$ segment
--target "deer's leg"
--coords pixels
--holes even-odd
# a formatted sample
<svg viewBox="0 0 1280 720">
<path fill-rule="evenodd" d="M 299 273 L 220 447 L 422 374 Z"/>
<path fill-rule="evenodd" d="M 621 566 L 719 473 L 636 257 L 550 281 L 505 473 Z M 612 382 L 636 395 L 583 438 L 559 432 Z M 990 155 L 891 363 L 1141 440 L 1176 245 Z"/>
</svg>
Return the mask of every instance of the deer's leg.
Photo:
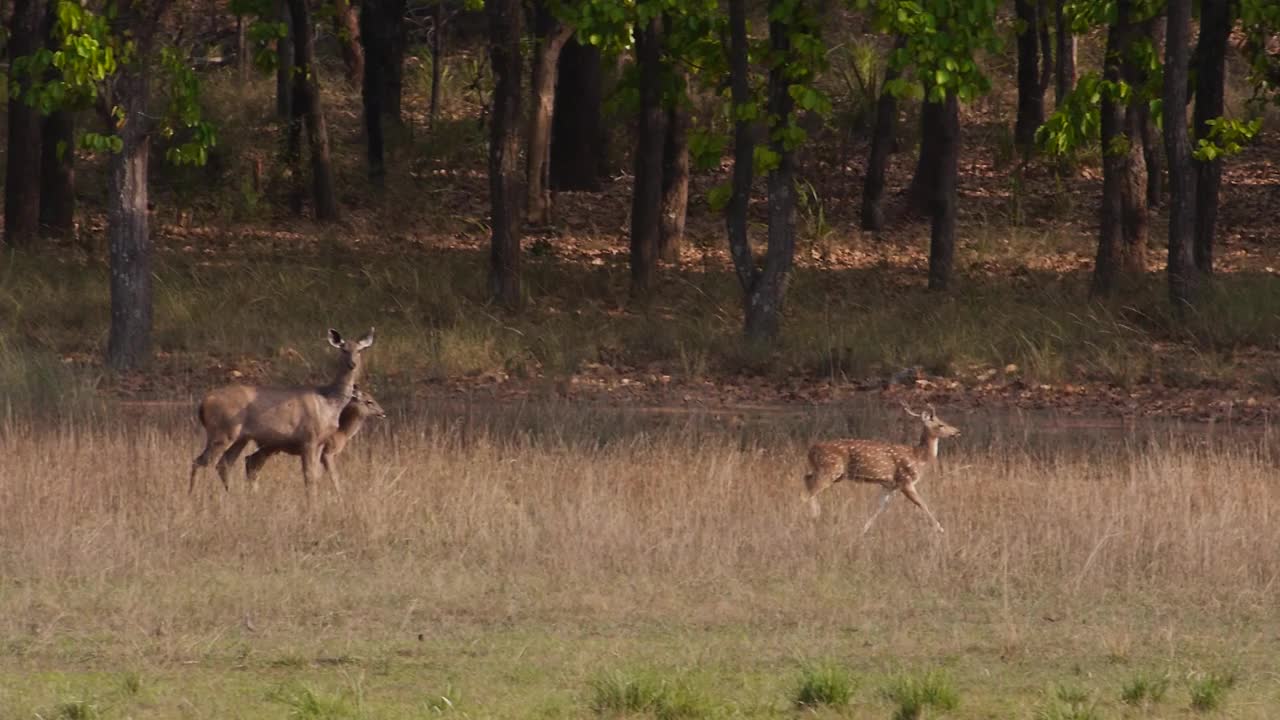
<svg viewBox="0 0 1280 720">
<path fill-rule="evenodd" d="M 229 491 L 229 475 L 230 469 L 238 460 L 240 455 L 249 441 L 249 438 L 239 438 L 228 447 L 216 464 L 216 469 L 224 486 L 224 490 Z"/>
<path fill-rule="evenodd" d="M 332 483 L 336 494 L 342 496 L 342 490 L 336 464 L 335 454 L 326 449 L 321 453 L 321 463 L 328 474 Z"/>
<path fill-rule="evenodd" d="M 887 507 L 895 492 L 895 489 L 885 489 L 882 492 L 878 505 L 866 522 L 861 534 L 865 535 L 869 530 L 874 522 L 878 517 Z"/>
<path fill-rule="evenodd" d="M 189 495 L 193 492 L 196 477 L 200 468 L 207 467 L 210 462 L 216 457 L 220 457 L 225 451 L 230 444 L 230 442 L 222 438 L 209 437 L 204 449 L 199 456 L 196 457 L 193 462 L 189 479 Z"/>
<path fill-rule="evenodd" d="M 265 462 L 271 457 L 281 451 L 279 448 L 263 448 L 261 447 L 245 459 L 246 477 L 252 492 L 257 492 L 257 476 Z"/>
<path fill-rule="evenodd" d="M 317 474 L 320 463 L 321 446 L 317 445 L 307 445 L 302 447 L 301 457 L 305 492 L 307 503 L 310 504 L 311 498 L 311 489 Z"/>
<path fill-rule="evenodd" d="M 816 518 L 820 516 L 821 508 L 817 500 L 817 495 L 841 479 L 844 471 L 838 467 L 815 467 L 804 477 L 805 489 L 805 498 L 808 502 L 811 517 Z"/>
<path fill-rule="evenodd" d="M 944 529 L 925 504 L 916 491 L 913 484 L 907 483 L 901 487 L 902 493 L 913 503 L 918 507 L 922 509 L 933 523 L 938 532 L 944 532 Z"/>
</svg>

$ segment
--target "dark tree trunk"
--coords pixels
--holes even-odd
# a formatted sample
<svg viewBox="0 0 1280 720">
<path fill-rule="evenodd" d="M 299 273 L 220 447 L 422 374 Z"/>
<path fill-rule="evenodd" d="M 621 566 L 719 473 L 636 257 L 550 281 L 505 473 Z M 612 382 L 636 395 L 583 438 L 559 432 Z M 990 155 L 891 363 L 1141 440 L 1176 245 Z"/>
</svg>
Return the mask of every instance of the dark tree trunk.
<svg viewBox="0 0 1280 720">
<path fill-rule="evenodd" d="M 383 118 L 384 85 L 383 80 L 389 60 L 387 49 L 391 43 L 395 29 L 388 17 L 392 3 L 387 0 L 366 0 L 361 3 L 359 12 L 360 36 L 365 58 L 361 87 L 363 120 L 365 124 L 367 156 L 370 180 L 380 184 L 385 175 Z"/>
<path fill-rule="evenodd" d="M 945 103 L 926 101 L 921 106 L 921 141 L 920 152 L 915 172 L 907 194 L 907 209 L 910 214 L 918 216 L 931 214 L 938 182 L 937 169 L 941 163 L 941 136 L 945 129 Z M 926 98 L 929 91 L 926 87 Z"/>
<path fill-rule="evenodd" d="M 313 36 L 308 0 L 289 0 L 293 26 L 298 31 L 295 37 L 294 111 L 305 119 L 312 176 L 314 210 L 316 219 L 322 221 L 336 221 L 340 214 L 335 192 L 329 143 L 318 81 L 318 66 L 315 60 Z"/>
<path fill-rule="evenodd" d="M 572 37 L 562 49 L 555 94 L 555 111 L 552 124 L 550 183 L 553 190 L 598 192 L 601 188 L 601 160 L 604 155 L 602 113 L 603 77 L 600 52 L 596 46 L 582 44 Z"/>
<path fill-rule="evenodd" d="M 1055 56 L 1055 103 L 1060 108 L 1065 97 L 1074 87 L 1076 82 L 1076 67 L 1077 41 L 1072 32 L 1064 10 L 1065 0 L 1056 0 L 1055 9 L 1055 18 L 1057 41 Z"/>
<path fill-rule="evenodd" d="M 1188 88 L 1189 42 L 1189 26 L 1191 19 L 1191 0 L 1170 0 L 1167 4 L 1167 24 L 1163 98 L 1163 126 L 1170 181 L 1170 203 L 1168 249 L 1168 273 L 1170 297 L 1175 306 L 1180 308 L 1193 302 L 1197 293 L 1199 278 L 1194 264 L 1193 243 L 1195 232 L 1195 168 L 1192 162 L 1190 140 L 1185 112 Z"/>
<path fill-rule="evenodd" d="M 5 184 L 4 230 L 6 242 L 13 246 L 28 244 L 36 237 L 39 228 L 40 184 L 32 179 L 40 176 L 41 150 L 41 118 L 38 110 L 28 105 L 16 96 L 10 96 L 8 104 L 7 162 Z M 13 7 L 12 30 L 9 40 L 10 82 L 27 86 L 27 78 L 14 78 L 13 61 L 17 58 L 34 54 L 42 45 L 45 14 L 42 0 L 16 0 Z"/>
<path fill-rule="evenodd" d="M 1043 88 L 1040 83 L 1040 62 L 1038 24 L 1035 0 L 1015 0 L 1015 11 L 1018 23 L 1017 48 L 1017 78 L 1018 100 L 1015 130 L 1015 141 L 1025 161 L 1033 152 L 1036 131 L 1044 121 Z"/>
<path fill-rule="evenodd" d="M 889 64 L 886 68 L 881 94 L 878 100 L 877 109 L 863 189 L 863 199 L 861 215 L 861 226 L 864 230 L 877 231 L 884 229 L 883 198 L 888 161 L 893 148 L 895 127 L 898 111 L 896 97 L 886 89 L 899 73 L 898 69 Z M 898 50 L 905 46 L 905 36 L 900 35 L 895 40 L 894 49 Z"/>
<path fill-rule="evenodd" d="M 1105 93 L 1101 103 L 1101 145 L 1103 149 L 1103 181 L 1098 248 L 1091 290 L 1096 297 L 1112 294 L 1121 274 L 1138 275 L 1145 269 L 1145 250 L 1147 235 L 1147 206 L 1145 192 L 1145 165 L 1141 140 L 1144 116 L 1141 110 L 1143 103 L 1137 97 L 1127 104 Z M 1132 0 L 1116 0 L 1116 20 L 1109 29 L 1104 64 L 1104 79 L 1112 83 L 1124 82 L 1135 89 L 1141 82 L 1141 71 L 1136 64 L 1133 49 L 1140 28 L 1132 22 Z"/>
<path fill-rule="evenodd" d="M 486 5 L 490 37 L 489 42 L 490 63 L 495 77 L 489 152 L 489 176 L 492 231 L 489 282 L 490 294 L 495 300 L 512 309 L 519 307 L 521 296 L 520 290 L 519 179 L 518 170 L 521 85 L 521 3 L 517 0 L 487 0 Z"/>
<path fill-rule="evenodd" d="M 555 21 L 552 17 L 548 30 L 540 36 L 538 47 L 534 54 L 532 101 L 526 159 L 527 203 L 526 218 L 529 223 L 546 225 L 551 222 L 552 198 L 550 183 L 550 149 L 558 62 L 562 48 L 574 32 L 574 28 Z"/>
<path fill-rule="evenodd" d="M 642 297 L 650 294 L 655 278 L 661 229 L 663 174 L 663 145 L 665 137 L 665 115 L 662 105 L 662 18 L 656 15 L 636 37 L 636 61 L 639 71 L 640 108 L 638 121 L 630 241 L 631 291 L 634 296 Z"/>
<path fill-rule="evenodd" d="M 334 0 L 334 30 L 339 42 L 348 80 L 353 84 L 362 82 L 364 74 L 364 53 L 360 35 L 359 21 L 356 9 L 350 0 Z"/>
<path fill-rule="evenodd" d="M 151 350 L 153 301 L 148 206 L 148 164 L 151 120 L 148 116 L 149 84 L 146 62 L 140 60 L 120 67 L 112 87 L 111 103 L 122 111 L 124 120 L 116 125 L 122 144 L 121 151 L 108 157 L 107 200 L 107 231 L 109 250 L 111 318 L 106 357 L 107 366 L 120 370 L 137 368 L 148 361 Z M 128 32 L 135 39 L 138 58 L 147 58 L 162 5 L 150 8 L 148 16 L 136 4 L 123 4 L 112 25 L 116 33 Z"/>
<path fill-rule="evenodd" d="M 285 26 L 285 35 L 277 40 L 276 107 L 278 116 L 287 121 L 293 118 L 292 104 L 293 92 L 292 73 L 294 57 L 293 39 L 295 35 L 289 4 L 289 0 L 278 0 L 278 12 L 281 20 Z"/>
<path fill-rule="evenodd" d="M 745 0 L 728 0 L 730 41 L 729 54 L 731 101 L 733 109 L 734 124 L 732 193 L 726 211 L 726 222 L 730 253 L 741 288 L 746 296 L 752 292 L 756 270 L 748 235 L 748 215 L 753 173 L 753 141 L 750 121 L 740 118 L 735 109 L 747 106 L 752 100 L 748 72 L 748 43 Z"/>
<path fill-rule="evenodd" d="M 1043 113 L 1043 95 L 1053 83 L 1055 72 L 1055 67 L 1053 55 L 1053 46 L 1050 17 L 1046 0 L 1037 0 L 1036 13 L 1038 40 L 1038 46 L 1041 56 L 1041 67 L 1039 83 L 1039 94 L 1041 101 L 1042 115 Z"/>
<path fill-rule="evenodd" d="M 1206 138 L 1210 131 L 1208 121 L 1221 117 L 1224 111 L 1225 59 L 1228 38 L 1232 25 L 1230 3 L 1226 0 L 1201 0 L 1200 35 L 1197 48 L 1197 64 L 1194 118 L 1196 139 Z M 1196 161 L 1196 171 L 1194 259 L 1197 270 L 1206 275 L 1213 273 L 1214 240 L 1222 167 L 1221 159 L 1206 161 Z"/>
<path fill-rule="evenodd" d="M 781 139 L 775 137 L 769 144 L 780 160 L 767 176 L 768 200 L 768 245 L 763 269 L 756 274 L 746 304 L 745 333 L 748 341 L 761 342 L 775 338 L 779 333 L 781 316 L 794 256 L 795 194 L 794 165 L 794 150 L 787 147 Z M 768 90 L 768 114 L 780 126 L 787 126 L 792 121 L 793 101 L 789 91 L 790 83 L 785 62 L 777 62 L 770 68 Z M 784 57 L 791 52 L 791 25 L 774 19 L 769 22 L 770 49 L 774 56 Z M 776 17 L 775 7 L 788 0 L 769 0 L 769 16 Z"/>
<path fill-rule="evenodd" d="M 431 40 L 432 76 L 429 110 L 429 128 L 434 130 L 438 112 L 443 65 L 445 23 L 444 18 L 443 0 L 437 0 L 433 10 L 433 24 Z"/>
<path fill-rule="evenodd" d="M 930 289 L 943 290 L 949 286 L 952 273 L 955 236 L 959 147 L 960 139 L 958 100 L 953 93 L 949 93 L 944 103 L 939 104 L 942 121 L 939 128 L 937 164 L 934 169 L 937 180 L 934 186 L 932 213 L 928 285 Z"/>
<path fill-rule="evenodd" d="M 662 260 L 671 263 L 678 262 L 683 245 L 687 212 L 690 171 L 688 132 L 690 121 L 688 110 L 678 104 L 667 111 L 663 152 L 662 182 L 663 198 L 659 254 Z"/>
<path fill-rule="evenodd" d="M 67 238 L 73 236 L 75 227 L 74 219 L 76 206 L 74 172 L 75 145 L 74 134 L 74 115 L 71 111 L 57 110 L 43 120 L 42 139 L 42 155 L 40 181 L 39 221 L 42 233 L 51 237 Z"/>
<path fill-rule="evenodd" d="M 398 125 L 402 122 L 402 108 L 404 61 L 407 39 L 404 19 L 406 11 L 406 0 L 383 0 L 387 3 L 386 16 L 389 31 L 386 41 L 383 71 L 383 97 L 382 108 L 385 117 Z"/>
</svg>

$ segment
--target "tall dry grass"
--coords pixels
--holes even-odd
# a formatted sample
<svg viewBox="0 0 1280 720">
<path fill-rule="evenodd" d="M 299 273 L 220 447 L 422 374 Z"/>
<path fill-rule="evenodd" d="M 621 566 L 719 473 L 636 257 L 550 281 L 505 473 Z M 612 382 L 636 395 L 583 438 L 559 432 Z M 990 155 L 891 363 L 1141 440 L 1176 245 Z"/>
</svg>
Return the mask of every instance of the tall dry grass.
<svg viewBox="0 0 1280 720">
<path fill-rule="evenodd" d="M 1081 609 L 1117 595 L 1149 607 L 1262 603 L 1275 582 L 1274 548 L 1280 545 L 1280 489 L 1265 439 L 1095 437 L 1087 442 L 1037 441 L 968 417 L 968 435 L 944 449 L 945 466 L 922 489 L 949 532 L 939 538 L 912 506 L 899 500 L 865 539 L 856 533 L 876 494 L 865 487 L 838 485 L 824 497 L 826 513 L 817 524 L 808 519 L 799 500 L 802 450 L 793 433 L 837 433 L 833 419 L 786 419 L 737 433 L 706 417 L 658 421 L 562 406 L 451 418 L 401 413 L 360 437 L 343 459 L 347 492 L 339 501 L 325 482 L 308 510 L 295 459 L 272 461 L 259 495 L 249 495 L 241 474 L 227 495 L 209 471 L 192 498 L 185 493 L 186 472 L 201 443 L 185 408 L 153 408 L 42 427 L 11 418 L 3 425 L 0 551 L 0 634 L 14 638 L 40 628 L 81 638 L 127 630 L 154 651 L 190 652 L 161 638 L 213 632 L 246 618 L 280 633 L 357 624 L 378 635 L 437 620 L 489 622 L 519 616 L 602 618 L 659 616 L 722 622 L 761 620 L 823 622 L 851 612 L 896 614 L 971 600 L 998 607 L 1030 603 Z M 899 437 L 908 432 L 869 415 L 853 421 L 864 432 Z"/>
</svg>

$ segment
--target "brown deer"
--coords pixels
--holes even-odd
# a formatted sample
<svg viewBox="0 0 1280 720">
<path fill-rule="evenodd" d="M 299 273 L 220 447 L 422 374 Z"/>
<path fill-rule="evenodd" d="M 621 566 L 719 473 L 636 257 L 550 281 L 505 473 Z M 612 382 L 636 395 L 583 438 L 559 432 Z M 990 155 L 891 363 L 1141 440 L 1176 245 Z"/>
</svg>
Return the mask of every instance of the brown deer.
<svg viewBox="0 0 1280 720">
<path fill-rule="evenodd" d="M 303 477 L 308 499 L 324 443 L 339 428 L 339 416 L 353 396 L 357 377 L 362 369 L 362 353 L 375 342 L 372 327 L 365 336 L 354 342 L 346 340 L 335 330 L 329 329 L 329 343 L 341 351 L 337 375 L 329 385 L 292 388 L 264 388 L 242 385 L 229 385 L 210 391 L 199 404 L 197 415 L 207 434 L 205 450 L 193 461 L 189 483 L 189 493 L 193 490 L 197 472 L 216 458 L 216 467 L 225 489 L 229 490 L 228 473 L 250 439 L 264 447 L 285 445 L 298 448 L 302 458 Z"/>
<path fill-rule="evenodd" d="M 811 471 L 804 478 L 806 492 L 802 495 L 809 502 L 811 515 L 816 518 L 820 513 L 817 495 L 835 483 L 844 480 L 882 485 L 883 490 L 878 507 L 864 525 L 863 534 L 867 532 L 877 517 L 887 506 L 894 493 L 899 491 L 926 513 L 939 533 L 944 529 L 921 499 L 915 487 L 929 464 L 937 458 L 940 439 L 958 436 L 961 431 L 938 418 L 932 405 L 917 414 L 904 405 L 903 409 L 911 416 L 919 418 L 924 428 L 918 446 L 857 439 L 836 440 L 814 444 L 809 450 L 808 459 Z"/>
<path fill-rule="evenodd" d="M 340 415 L 338 429 L 324 442 L 321 454 L 321 463 L 330 476 L 336 489 L 340 486 L 335 460 L 336 456 L 342 452 L 351 438 L 359 432 L 366 419 L 371 417 L 386 418 L 386 412 L 371 395 L 357 386 L 350 401 Z M 281 452 L 297 456 L 303 454 L 300 445 L 261 446 L 246 458 L 245 464 L 247 480 L 252 489 L 256 492 L 257 486 L 256 478 L 266 460 Z"/>
</svg>

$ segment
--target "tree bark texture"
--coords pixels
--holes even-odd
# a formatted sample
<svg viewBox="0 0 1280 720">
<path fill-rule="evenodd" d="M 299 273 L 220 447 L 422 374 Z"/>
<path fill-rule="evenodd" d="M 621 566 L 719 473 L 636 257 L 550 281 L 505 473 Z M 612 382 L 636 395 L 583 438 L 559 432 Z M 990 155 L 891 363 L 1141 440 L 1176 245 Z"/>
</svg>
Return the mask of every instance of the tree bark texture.
<svg viewBox="0 0 1280 720">
<path fill-rule="evenodd" d="M 753 140 L 750 122 L 739 117 L 735 109 L 751 103 L 751 95 L 748 60 L 748 43 L 745 0 L 728 0 L 730 43 L 729 51 L 730 85 L 734 122 L 732 193 L 726 209 L 726 222 L 730 253 L 739 282 L 745 295 L 751 293 L 755 275 L 755 264 L 748 234 L 748 212 L 753 174 Z"/>
<path fill-rule="evenodd" d="M 5 185 L 4 230 L 6 242 L 12 246 L 27 245 L 36 237 L 39 228 L 41 143 L 41 118 L 38 110 L 28 105 L 18 95 L 11 95 L 8 102 L 7 162 Z M 34 54 L 42 45 L 45 14 L 43 0 L 15 0 L 13 7 L 12 30 L 8 47 L 10 82 L 25 87 L 30 83 L 27 78 L 15 77 L 12 64 L 16 58 Z"/>
<path fill-rule="evenodd" d="M 488 0 L 485 10 L 488 18 L 490 62 L 495 78 L 490 129 L 489 170 L 491 214 L 491 243 L 489 285 L 490 294 L 497 301 L 511 309 L 518 308 L 521 298 L 520 283 L 519 186 L 518 168 L 521 83 L 521 3 L 517 0 Z"/>
<path fill-rule="evenodd" d="M 604 155 L 603 128 L 601 113 L 603 92 L 603 78 L 600 50 L 594 46 L 582 44 L 572 37 L 561 51 L 556 88 L 550 158 L 550 183 L 553 190 L 598 192 L 601 188 L 601 159 Z"/>
<path fill-rule="evenodd" d="M 121 151 L 109 155 L 107 171 L 107 230 L 109 254 L 111 320 L 106 353 L 106 365 L 117 370 L 134 369 L 146 363 L 151 353 L 153 299 L 148 208 L 148 168 L 151 121 L 148 115 L 149 85 L 147 58 L 152 48 L 152 40 L 166 3 L 154 2 L 149 5 L 137 1 L 120 4 L 111 29 L 119 35 L 127 34 L 134 39 L 137 60 L 120 66 L 112 87 L 111 104 L 123 112 L 123 122 L 117 123 L 117 132 L 122 144 Z"/>
<path fill-rule="evenodd" d="M 1147 222 L 1145 187 L 1145 163 L 1143 157 L 1141 100 L 1127 103 L 1105 92 L 1101 104 L 1101 143 L 1103 151 L 1103 179 L 1098 246 L 1091 289 L 1095 296 L 1105 296 L 1112 293 L 1121 274 L 1134 275 L 1144 271 Z M 1116 20 L 1109 29 L 1104 61 L 1104 79 L 1112 83 L 1126 82 L 1133 88 L 1140 82 L 1140 72 L 1134 60 L 1133 50 L 1138 28 L 1132 21 L 1132 0 L 1116 0 Z"/>
<path fill-rule="evenodd" d="M 662 218 L 659 245 L 659 257 L 670 264 L 679 261 L 680 252 L 683 247 L 687 213 L 690 170 L 688 135 L 690 120 L 688 109 L 677 104 L 667 111 L 663 152 L 662 175 Z"/>
<path fill-rule="evenodd" d="M 635 172 L 630 232 L 631 291 L 633 296 L 643 297 L 649 295 L 655 281 L 661 226 L 663 175 L 663 146 L 665 138 L 665 115 L 662 105 L 662 17 L 654 16 L 636 37 L 636 61 L 639 73 L 640 106 L 634 162 Z"/>
<path fill-rule="evenodd" d="M 1193 252 L 1195 228 L 1195 169 L 1192 163 L 1190 141 L 1185 111 L 1188 91 L 1189 27 L 1191 20 L 1191 0 L 1170 0 L 1167 4 L 1167 21 L 1163 111 L 1163 129 L 1169 170 L 1170 200 L 1167 273 L 1171 301 L 1179 308 L 1192 303 L 1196 296 L 1198 281 Z"/>
<path fill-rule="evenodd" d="M 1046 0 L 1037 0 L 1036 11 L 1038 46 L 1041 56 L 1039 87 L 1042 111 L 1043 115 L 1043 95 L 1053 83 L 1056 70 L 1054 62 L 1053 51 L 1052 28 Z"/>
<path fill-rule="evenodd" d="M 884 229 L 883 198 L 888 161 L 893 148 L 895 128 L 898 110 L 896 97 L 886 88 L 900 74 L 897 69 L 890 65 L 886 67 L 882 91 L 877 103 L 877 108 L 863 188 L 861 226 L 864 230 L 877 231 Z M 898 50 L 905 46 L 905 35 L 895 38 L 894 49 Z"/>
<path fill-rule="evenodd" d="M 315 59 L 313 32 L 307 0 L 289 0 L 293 27 L 298 31 L 294 39 L 294 112 L 305 120 L 311 166 L 312 194 L 316 219 L 322 221 L 337 221 L 340 215 L 335 190 L 329 144 L 317 73 L 318 69 Z"/>
<path fill-rule="evenodd" d="M 955 236 L 959 148 L 960 138 L 958 100 L 953 93 L 949 93 L 943 103 L 932 103 L 941 108 L 936 166 L 933 171 L 937 178 L 933 192 L 928 288 L 935 290 L 945 290 L 950 284 L 953 265 Z"/>
<path fill-rule="evenodd" d="M 339 42 L 348 80 L 353 84 L 362 82 L 364 74 L 364 52 L 360 36 L 360 30 L 357 10 L 350 0 L 334 0 L 334 30 Z"/>
<path fill-rule="evenodd" d="M 776 137 L 769 144 L 779 158 L 777 166 L 769 172 L 767 179 L 768 199 L 768 244 L 763 267 L 756 275 L 746 302 L 745 334 L 748 340 L 758 342 L 771 340 L 779 334 L 782 310 L 794 258 L 795 232 L 795 199 L 794 152 Z M 793 100 L 789 92 L 790 84 L 785 63 L 777 61 L 769 71 L 768 96 L 769 115 L 780 127 L 789 124 L 792 118 Z M 775 57 L 786 57 L 791 50 L 790 25 L 772 18 L 769 25 L 770 50 Z M 787 0 L 769 0 L 770 17 L 776 18 L 775 7 Z"/>
<path fill-rule="evenodd" d="M 1034 148 L 1035 133 L 1044 120 L 1043 89 L 1040 76 L 1039 25 L 1036 9 L 1035 0 L 1015 0 L 1015 11 L 1018 23 L 1017 48 L 1017 110 L 1015 126 L 1015 141 L 1021 152 L 1024 160 L 1030 156 Z"/>
<path fill-rule="evenodd" d="M 931 214 L 933 207 L 938 182 L 937 169 L 941 164 L 941 147 L 942 135 L 945 131 L 945 102 L 933 102 L 926 100 L 921 107 L 921 140 L 920 151 L 915 172 L 907 193 L 907 209 L 910 214 L 918 216 Z M 926 87 L 926 98 L 929 91 Z"/>
<path fill-rule="evenodd" d="M 1162 141 L 1148 102 L 1141 102 L 1138 107 L 1141 118 L 1141 134 L 1147 181 L 1146 192 L 1148 206 L 1153 208 L 1161 206 L 1164 200 L 1165 186 L 1164 153 Z M 1143 33 L 1150 41 L 1154 50 L 1159 51 L 1163 35 L 1163 25 L 1157 15 L 1143 22 Z M 1139 75 L 1141 83 L 1145 86 L 1150 81 L 1150 72 L 1144 70 Z"/>
<path fill-rule="evenodd" d="M 526 153 L 527 165 L 526 173 L 527 189 L 527 222 L 544 225 L 551 223 L 552 197 L 550 185 L 550 149 L 558 63 L 562 48 L 574 32 L 574 27 L 552 20 L 551 27 L 540 38 L 534 56 L 532 103 Z"/>
<path fill-rule="evenodd" d="M 1065 0 L 1056 0 L 1055 9 L 1056 41 L 1055 64 L 1055 102 L 1057 107 L 1061 107 L 1065 97 L 1075 87 L 1076 77 L 1077 40 L 1072 32 L 1064 8 Z"/>
<path fill-rule="evenodd" d="M 76 206 L 74 161 L 75 157 L 74 113 L 64 110 L 57 110 L 43 119 L 42 134 L 39 215 L 39 222 L 42 233 L 50 237 L 69 238 L 74 234 L 75 224 L 74 219 Z"/>
<path fill-rule="evenodd" d="M 1225 59 L 1228 39 L 1232 25 L 1230 3 L 1226 0 L 1202 0 L 1201 7 L 1200 35 L 1198 43 L 1195 101 L 1193 117 L 1196 140 L 1207 137 L 1211 129 L 1207 121 L 1222 117 L 1224 110 L 1225 74 Z M 1194 262 L 1198 271 L 1206 275 L 1213 273 L 1214 244 L 1222 168 L 1221 158 L 1207 161 L 1196 161 Z"/>
</svg>

